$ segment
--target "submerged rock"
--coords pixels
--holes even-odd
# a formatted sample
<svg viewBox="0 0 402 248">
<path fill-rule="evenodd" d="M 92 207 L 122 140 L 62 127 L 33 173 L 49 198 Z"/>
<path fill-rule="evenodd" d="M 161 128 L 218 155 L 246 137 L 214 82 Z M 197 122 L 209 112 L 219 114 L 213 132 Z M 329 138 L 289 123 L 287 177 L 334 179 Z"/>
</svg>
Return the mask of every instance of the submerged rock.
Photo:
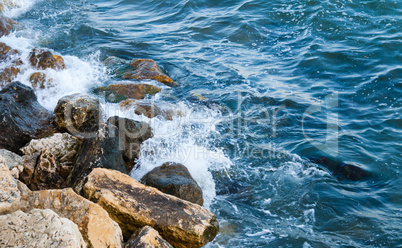
<svg viewBox="0 0 402 248">
<path fill-rule="evenodd" d="M 131 70 L 124 73 L 123 78 L 124 79 L 131 79 L 140 80 L 149 79 L 157 81 L 164 84 L 168 86 L 174 87 L 178 85 L 169 77 L 164 73 L 162 71 L 156 63 L 156 62 L 150 59 L 134 59 L 130 64 L 130 66 L 135 69 Z"/>
<path fill-rule="evenodd" d="M 125 162 L 128 174 L 132 170 L 135 165 L 135 160 L 138 159 L 141 145 L 144 141 L 152 137 L 153 137 L 152 128 L 148 124 L 144 122 L 140 122 L 125 118 L 121 118 L 117 116 L 113 116 L 108 119 L 107 124 L 114 128 L 110 129 L 113 130 L 113 136 L 119 138 L 119 148 L 123 153 L 123 158 Z"/>
<path fill-rule="evenodd" d="M 12 82 L 20 72 L 20 70 L 18 67 L 12 66 L 7 68 L 6 68 L 0 72 L 0 86 L 4 86 L 7 84 Z"/>
<path fill-rule="evenodd" d="M 9 57 L 13 55 L 19 54 L 19 51 L 11 48 L 11 47 L 2 42 L 0 42 L 0 62 L 4 62 L 3 61 L 11 58 Z"/>
<path fill-rule="evenodd" d="M 167 241 L 162 238 L 156 230 L 149 226 L 145 226 L 134 233 L 128 242 L 125 243 L 124 248 L 174 248 Z"/>
<path fill-rule="evenodd" d="M 21 209 L 25 212 L 35 209 L 50 209 L 62 217 L 70 220 L 78 225 L 78 228 L 82 235 L 88 248 L 109 247 L 122 247 L 123 238 L 121 230 L 117 223 L 112 220 L 104 209 L 98 205 L 76 194 L 70 187 L 69 189 L 57 190 L 48 190 L 32 192 L 26 195 L 21 198 Z"/>
<path fill-rule="evenodd" d="M 106 101 L 113 102 L 118 102 L 128 99 L 126 98 L 139 99 L 143 99 L 147 95 L 153 95 L 161 91 L 161 89 L 155 86 L 147 84 L 113 84 L 106 87 L 102 87 L 95 89 L 95 94 L 105 94 Z"/>
<path fill-rule="evenodd" d="M 46 74 L 42 72 L 34 72 L 36 73 L 32 73 L 29 79 L 30 82 L 33 88 L 37 89 L 38 88 L 43 89 L 49 86 L 50 86 L 53 81 L 51 78 L 47 78 Z"/>
<path fill-rule="evenodd" d="M 127 170 L 123 158 L 122 152 L 119 148 L 119 137 L 115 135 L 117 126 L 111 125 L 102 125 L 98 131 L 96 137 L 84 139 L 81 151 L 74 166 L 72 171 L 67 180 L 68 185 L 72 187 L 78 193 L 80 193 L 85 179 L 90 172 L 95 168 L 106 168 L 116 170 L 127 174 Z"/>
<path fill-rule="evenodd" d="M 146 185 L 154 187 L 167 194 L 173 195 L 182 199 L 203 206 L 203 194 L 202 190 L 184 165 L 172 162 L 168 162 L 160 166 L 147 173 L 141 180 Z"/>
<path fill-rule="evenodd" d="M 143 115 L 149 118 L 153 118 L 159 116 L 163 117 L 167 120 L 172 120 L 174 116 L 184 116 L 184 111 L 176 106 L 167 104 L 161 105 L 163 104 L 157 104 L 154 102 L 141 101 L 130 99 L 128 99 L 123 101 L 119 104 L 121 108 L 126 111 L 131 111 L 138 115 Z"/>
<path fill-rule="evenodd" d="M 53 116 L 50 112 L 40 105 L 35 94 L 31 88 L 18 82 L 14 82 L 3 88 L 0 92 L 0 130 L 2 131 L 0 134 L 0 147 L 14 152 L 19 154 L 19 149 L 33 139 L 43 138 L 52 135 L 55 131 L 53 124 Z"/>
<path fill-rule="evenodd" d="M 95 134 L 99 127 L 99 123 L 100 119 L 101 109 L 99 101 L 84 95 L 78 93 L 71 95 L 65 96 L 59 100 L 56 107 L 54 111 L 56 117 L 55 122 L 60 131 L 64 132 L 68 132 L 76 136 L 85 137 L 90 136 Z"/>
<path fill-rule="evenodd" d="M 5 214 L 11 213 L 19 209 L 20 205 L 20 200 L 21 194 L 18 188 L 17 181 L 12 176 L 6 164 L 6 162 L 2 156 L 0 156 L 0 215 Z M 1 246 L 1 240 L 0 243 Z"/>
<path fill-rule="evenodd" d="M 48 209 L 44 210 L 34 209 L 27 213 L 20 211 L 15 212 L 11 214 L 0 216 L 0 247 L 37 247 L 58 248 L 62 247 L 75 248 L 82 248 L 86 247 L 83 239 L 76 224 L 65 218 L 62 218 L 51 210 Z"/>
<path fill-rule="evenodd" d="M 17 24 L 18 23 L 9 18 L 4 16 L 0 16 L 0 37 L 7 35 L 9 35 L 12 30 L 14 29 Z"/>
<path fill-rule="evenodd" d="M 119 172 L 112 170 L 97 168 L 91 172 L 83 188 L 84 196 L 90 200 L 100 205 L 108 212 L 112 219 L 118 223 L 122 229 L 124 237 L 127 239 L 137 230 L 142 227 L 147 225 L 152 227 L 158 231 L 162 237 L 175 247 L 181 248 L 190 247 L 201 247 L 211 240 L 217 235 L 219 227 L 214 215 L 207 210 L 198 205 L 161 192 L 153 187 L 145 186 L 129 176 Z"/>
</svg>

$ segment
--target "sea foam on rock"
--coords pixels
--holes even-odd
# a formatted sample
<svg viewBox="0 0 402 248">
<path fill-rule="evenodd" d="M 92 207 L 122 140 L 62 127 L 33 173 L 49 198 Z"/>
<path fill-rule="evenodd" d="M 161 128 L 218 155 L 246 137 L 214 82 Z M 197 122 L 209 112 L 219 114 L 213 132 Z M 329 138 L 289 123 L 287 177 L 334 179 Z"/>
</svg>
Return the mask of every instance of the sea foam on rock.
<svg viewBox="0 0 402 248">
<path fill-rule="evenodd" d="M 40 105 L 35 94 L 31 88 L 18 82 L 14 82 L 4 87 L 0 92 L 0 130 L 3 130 L 0 134 L 0 147 L 14 152 L 19 154 L 19 149 L 33 139 L 43 138 L 52 135 L 55 131 L 53 123 L 54 118 L 53 114 Z"/>
<path fill-rule="evenodd" d="M 112 170 L 96 168 L 89 175 L 83 189 L 83 193 L 86 198 L 100 205 L 108 212 L 112 219 L 118 223 L 122 229 L 124 237 L 127 239 L 137 230 L 142 227 L 148 225 L 156 229 L 162 237 L 175 247 L 181 248 L 190 247 L 201 247 L 211 240 L 217 235 L 219 227 L 215 217 L 212 213 L 198 205 L 161 192 L 153 187 L 146 186 L 125 174 Z"/>
</svg>

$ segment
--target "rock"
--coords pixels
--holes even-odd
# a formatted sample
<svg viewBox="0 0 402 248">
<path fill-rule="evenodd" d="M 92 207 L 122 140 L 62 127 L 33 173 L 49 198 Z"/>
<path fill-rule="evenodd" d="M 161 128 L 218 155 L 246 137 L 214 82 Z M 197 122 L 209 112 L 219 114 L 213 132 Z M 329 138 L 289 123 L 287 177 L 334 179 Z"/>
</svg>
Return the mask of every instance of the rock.
<svg viewBox="0 0 402 248">
<path fill-rule="evenodd" d="M 149 226 L 146 226 L 134 233 L 130 239 L 124 246 L 124 248 L 174 248 L 167 241 L 162 238 L 156 230 Z"/>
<path fill-rule="evenodd" d="M 70 166 L 70 171 L 67 172 L 67 175 L 63 176 L 61 172 L 63 178 L 67 177 L 71 170 L 73 165 L 74 165 L 82 145 L 82 139 L 71 135 L 67 133 L 57 133 L 53 135 L 53 136 L 41 139 L 36 140 L 36 139 L 29 141 L 31 142 L 21 149 L 21 152 L 26 155 L 32 156 L 33 155 L 41 152 L 45 148 L 51 152 L 56 157 L 62 168 L 67 169 L 67 171 Z"/>
<path fill-rule="evenodd" d="M 48 149 L 44 148 L 42 150 L 37 163 L 35 166 L 33 174 L 31 178 L 30 184 L 26 185 L 32 190 L 58 189 L 65 188 L 66 186 L 65 180 L 61 177 L 60 172 L 60 165 L 56 158 Z"/>
<path fill-rule="evenodd" d="M 11 213 L 19 209 L 20 205 L 20 201 L 21 193 L 18 188 L 17 181 L 13 178 L 3 157 L 0 156 L 0 215 Z M 0 242 L 0 248 L 1 246 L 1 240 Z"/>
<path fill-rule="evenodd" d="M 113 135 L 114 136 L 119 138 L 119 149 L 123 151 L 123 157 L 128 173 L 132 170 L 135 165 L 135 160 L 138 159 L 141 145 L 144 141 L 152 137 L 153 137 L 152 128 L 148 124 L 144 122 L 140 122 L 125 118 L 121 118 L 117 116 L 108 118 L 107 124 L 115 127 Z"/>
<path fill-rule="evenodd" d="M 178 85 L 169 77 L 164 73 L 162 71 L 156 63 L 156 62 L 150 59 L 134 59 L 129 65 L 135 69 L 133 70 L 128 71 L 123 75 L 123 79 L 131 79 L 140 80 L 149 79 L 157 81 L 164 84 L 168 86 L 174 87 Z"/>
<path fill-rule="evenodd" d="M 31 51 L 29 59 L 31 65 L 36 68 L 44 70 L 48 68 L 55 69 L 65 69 L 64 61 L 61 56 L 55 55 L 54 55 L 49 51 L 48 51 L 41 49 L 35 48 Z"/>
<path fill-rule="evenodd" d="M 29 79 L 30 82 L 33 88 L 37 89 L 38 88 L 43 89 L 49 86 L 50 86 L 53 81 L 52 77 L 48 79 L 45 73 L 39 72 L 34 72 L 36 73 L 32 73 Z"/>
<path fill-rule="evenodd" d="M 184 165 L 176 163 L 171 162 L 167 162 L 160 166 L 147 173 L 141 180 L 144 184 L 150 186 L 154 187 L 167 194 L 173 195 L 184 200 L 203 206 L 203 194 L 202 190 L 197 183 L 192 177 L 188 170 Z"/>
<path fill-rule="evenodd" d="M 7 68 L 6 68 L 0 72 L 0 84 L 2 87 L 13 81 L 20 72 L 20 69 L 16 67 L 12 66 Z"/>
<path fill-rule="evenodd" d="M 164 118 L 167 120 L 172 120 L 174 116 L 184 116 L 184 111 L 176 106 L 168 104 L 159 105 L 153 102 L 141 101 L 136 100 L 132 99 L 127 99 L 119 103 L 122 110 L 133 111 L 137 115 L 143 115 L 149 118 L 153 118 L 159 116 Z"/>
<path fill-rule="evenodd" d="M 10 151 L 4 149 L 0 149 L 0 156 L 2 156 L 5 160 L 5 162 L 9 169 L 11 170 L 16 167 L 21 166 L 24 164 L 22 157 L 17 154 Z"/>
<path fill-rule="evenodd" d="M 11 214 L 0 216 L 0 247 L 38 247 L 57 248 L 61 247 L 76 248 L 85 248 L 85 243 L 76 224 L 65 218 L 61 218 L 51 210 L 48 209 L 44 210 L 34 209 L 27 213 L 20 211 L 15 212 Z"/>
<path fill-rule="evenodd" d="M 126 167 L 123 158 L 122 152 L 119 148 L 119 137 L 115 135 L 116 131 L 115 132 L 116 127 L 112 125 L 102 125 L 97 133 L 97 137 L 84 139 L 81 151 L 79 155 L 72 171 L 67 180 L 68 185 L 72 187 L 76 192 L 80 194 L 84 181 L 88 174 L 95 168 L 106 168 L 116 170 L 125 173 L 127 173 Z"/>
<path fill-rule="evenodd" d="M 9 35 L 12 30 L 14 29 L 17 24 L 18 23 L 9 18 L 4 16 L 0 16 L 0 37 L 7 35 Z"/>
<path fill-rule="evenodd" d="M 95 94 L 104 94 L 107 101 L 116 103 L 128 99 L 126 98 L 139 99 L 143 99 L 147 95 L 153 95 L 161 91 L 161 89 L 155 86 L 146 84 L 113 84 L 106 87 L 101 87 L 94 90 Z"/>
<path fill-rule="evenodd" d="M 217 234 L 219 228 L 215 216 L 207 210 L 200 206 L 163 193 L 153 187 L 145 186 L 129 176 L 119 172 L 111 170 L 95 168 L 88 177 L 83 189 L 84 196 L 88 199 L 100 205 L 108 212 L 112 219 L 118 223 L 122 229 L 124 237 L 128 239 L 134 231 L 146 225 L 149 225 L 158 231 L 162 237 L 175 247 L 179 248 L 190 247 L 201 247 L 214 238 Z"/>
<path fill-rule="evenodd" d="M 0 42 L 0 62 L 4 61 L 5 60 L 10 59 L 11 54 L 12 55 L 19 54 L 19 52 L 20 51 L 13 49 L 4 43 L 2 42 Z"/>
<path fill-rule="evenodd" d="M 20 173 L 19 178 L 24 184 L 29 185 L 31 184 L 35 169 L 37 163 L 39 158 L 40 153 L 38 153 L 30 156 L 26 156 L 26 155 L 22 157 L 24 161 L 23 167 L 24 165 L 23 171 Z"/>
<path fill-rule="evenodd" d="M 74 136 L 87 137 L 95 134 L 99 127 L 99 124 L 101 112 L 100 104 L 98 100 L 89 97 L 78 93 L 71 95 L 65 96 L 59 100 L 55 109 L 55 122 L 61 132 L 68 132 L 74 135 Z"/>
<path fill-rule="evenodd" d="M 22 197 L 21 200 L 21 209 L 25 212 L 35 209 L 50 209 L 62 217 L 70 220 L 78 225 L 78 228 L 82 235 L 88 248 L 109 247 L 122 247 L 123 238 L 121 230 L 117 223 L 112 220 L 104 209 L 98 205 L 78 195 L 70 188 L 67 189 L 59 190 L 52 190 L 36 191 Z"/>
<path fill-rule="evenodd" d="M 41 106 L 37 100 L 36 96 L 31 88 L 18 82 L 14 82 L 3 88 L 0 92 L 0 130 L 2 131 L 0 134 L 0 148 L 6 149 L 19 154 L 19 149 L 33 139 L 43 138 L 51 135 L 54 133 L 53 116 L 50 112 Z"/>
<path fill-rule="evenodd" d="M 18 189 L 20 192 L 21 196 L 24 196 L 30 194 L 32 192 L 25 184 L 18 180 L 15 181 L 17 181 L 17 185 Z"/>
</svg>

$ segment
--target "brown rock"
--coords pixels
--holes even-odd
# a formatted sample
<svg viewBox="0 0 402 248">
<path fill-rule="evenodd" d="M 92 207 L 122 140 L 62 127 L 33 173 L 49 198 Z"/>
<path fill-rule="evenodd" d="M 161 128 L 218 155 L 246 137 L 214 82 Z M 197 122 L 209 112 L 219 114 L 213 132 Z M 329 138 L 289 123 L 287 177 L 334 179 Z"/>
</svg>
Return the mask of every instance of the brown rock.
<svg viewBox="0 0 402 248">
<path fill-rule="evenodd" d="M 51 210 L 48 209 L 44 210 L 34 209 L 27 213 L 21 211 L 17 211 L 11 214 L 0 216 L 0 247 L 35 247 L 58 248 L 62 247 L 69 248 L 85 248 L 85 243 L 76 224 L 65 218 L 62 218 Z"/>
<path fill-rule="evenodd" d="M 163 193 L 152 187 L 145 186 L 129 176 L 116 171 L 98 168 L 91 172 L 83 189 L 84 196 L 102 206 L 109 214 L 121 227 L 125 238 L 129 238 L 134 231 L 143 226 L 148 225 L 152 227 L 158 231 L 162 237 L 175 247 L 181 248 L 190 247 L 200 247 L 204 245 L 215 237 L 218 231 L 218 223 L 214 215 L 200 206 Z"/>
<path fill-rule="evenodd" d="M 55 69 L 65 69 L 64 61 L 62 57 L 57 55 L 53 55 L 50 51 L 48 51 L 41 49 L 35 48 L 31 51 L 30 55 L 29 60 L 32 66 L 38 69 L 40 69 L 44 70 L 48 68 Z"/>
<path fill-rule="evenodd" d="M 0 62 L 10 58 L 11 55 L 19 54 L 18 50 L 12 49 L 4 43 L 0 42 Z"/>
<path fill-rule="evenodd" d="M 33 88 L 38 88 L 43 89 L 53 81 L 52 79 L 47 79 L 47 77 L 45 73 L 40 72 L 36 72 L 32 74 L 31 75 L 29 79 L 29 80 Z"/>
<path fill-rule="evenodd" d="M 2 156 L 0 156 L 0 215 L 11 213 L 19 209 L 20 205 L 20 200 L 21 194 L 18 188 L 17 181 L 12 176 L 6 164 L 6 162 Z"/>
<path fill-rule="evenodd" d="M 98 205 L 78 195 L 70 188 L 66 189 L 60 190 L 52 190 L 36 191 L 22 197 L 21 200 L 21 209 L 25 212 L 35 209 L 51 209 L 60 216 L 68 219 L 77 224 L 88 248 L 115 247 L 121 247 L 122 245 L 123 238 L 121 230 L 117 223 L 112 220 L 104 209 Z"/>
<path fill-rule="evenodd" d="M 13 67 L 9 67 L 0 72 L 0 84 L 2 87 L 9 83 L 13 81 L 20 72 L 20 69 L 12 66 Z"/>
<path fill-rule="evenodd" d="M 65 96 L 59 100 L 55 109 L 55 123 L 61 132 L 68 132 L 75 136 L 86 137 L 95 135 L 99 127 L 100 116 L 101 110 L 100 104 L 98 100 L 85 95 L 76 94 Z"/>
<path fill-rule="evenodd" d="M 153 137 L 152 128 L 148 124 L 144 122 L 140 122 L 125 118 L 121 118 L 117 116 L 108 118 L 107 124 L 117 127 L 113 131 L 113 136 L 120 138 L 119 139 L 119 149 L 123 151 L 123 157 L 128 173 L 132 170 L 135 165 L 135 160 L 139 158 L 140 147 L 143 142 L 149 138 Z"/>
<path fill-rule="evenodd" d="M 31 184 L 35 169 L 40 153 L 35 154 L 30 156 L 23 156 L 22 158 L 24 162 L 23 164 L 24 168 L 23 170 L 20 174 L 19 180 L 21 180 L 24 184 L 29 185 Z"/>
<path fill-rule="evenodd" d="M 149 226 L 145 226 L 134 233 L 130 239 L 124 246 L 124 248 L 174 248 L 167 241 L 162 238 L 156 230 Z"/>
<path fill-rule="evenodd" d="M 134 68 L 134 70 L 128 71 L 123 75 L 123 79 L 132 79 L 139 80 L 150 79 L 155 80 L 164 84 L 168 86 L 174 87 L 178 85 L 172 80 L 172 79 L 162 72 L 162 71 L 156 63 L 156 62 L 150 59 L 134 59 L 130 64 L 130 66 Z"/>
<path fill-rule="evenodd" d="M 106 87 L 102 87 L 95 89 L 95 93 L 100 94 L 105 94 L 106 99 L 110 102 L 119 102 L 128 98 L 137 99 L 143 99 L 147 95 L 153 95 L 161 91 L 161 89 L 155 86 L 146 84 L 113 84 Z"/>
<path fill-rule="evenodd" d="M 147 173 L 141 180 L 146 185 L 154 187 L 167 194 L 173 195 L 182 199 L 203 206 L 203 194 L 202 190 L 197 183 L 192 177 L 188 170 L 184 165 L 172 162 L 168 162 L 160 166 Z"/>
<path fill-rule="evenodd" d="M 35 167 L 31 182 L 27 186 L 32 190 L 56 189 L 66 188 L 65 180 L 61 177 L 60 172 L 60 165 L 55 156 L 48 150 L 44 148 L 41 152 L 39 159 Z"/>
<path fill-rule="evenodd" d="M 18 23 L 9 18 L 4 16 L 0 16 L 0 37 L 10 34 L 11 31 L 17 24 Z"/>
</svg>

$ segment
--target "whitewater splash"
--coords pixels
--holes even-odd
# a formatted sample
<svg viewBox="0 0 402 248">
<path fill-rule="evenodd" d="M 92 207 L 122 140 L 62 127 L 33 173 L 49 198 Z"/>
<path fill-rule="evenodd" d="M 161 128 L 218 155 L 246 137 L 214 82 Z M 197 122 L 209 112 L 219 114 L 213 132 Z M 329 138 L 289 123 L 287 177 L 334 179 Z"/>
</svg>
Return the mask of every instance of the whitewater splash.
<svg viewBox="0 0 402 248">
<path fill-rule="evenodd" d="M 230 167 L 232 163 L 221 150 L 211 145 L 217 133 L 215 126 L 221 117 L 221 113 L 213 109 L 198 106 L 194 107 L 182 100 L 176 98 L 176 103 L 172 104 L 163 100 L 166 87 L 162 87 L 162 92 L 148 99 L 162 108 L 166 107 L 180 111 L 182 115 L 173 115 L 171 120 L 157 117 L 151 119 L 134 113 L 133 109 L 123 108 L 118 104 L 106 103 L 104 99 L 100 99 L 103 109 L 103 121 L 112 116 L 126 117 L 134 120 L 147 122 L 153 129 L 154 137 L 144 142 L 141 146 L 140 156 L 138 162 L 139 168 L 131 172 L 132 177 L 139 180 L 149 171 L 166 162 L 176 162 L 185 165 L 204 192 L 204 205 L 208 209 L 216 195 L 215 190 L 215 185 L 211 170 L 217 170 Z M 48 48 L 52 53 L 63 57 L 66 69 L 56 70 L 49 68 L 42 70 L 31 67 L 29 61 L 30 52 L 36 47 L 40 47 L 40 40 L 34 30 L 24 27 L 24 29 L 15 31 L 7 36 L 1 37 L 0 41 L 21 53 L 17 56 L 24 62 L 20 67 L 21 73 L 16 76 L 15 80 L 32 87 L 29 77 L 35 72 L 42 72 L 53 80 L 44 89 L 36 88 L 35 92 L 41 105 L 49 110 L 53 111 L 59 99 L 66 95 L 78 93 L 99 97 L 92 94 L 94 88 L 105 85 L 113 81 L 108 70 L 100 61 L 100 51 L 95 51 L 84 60 L 75 56 L 59 54 Z M 32 8 L 34 1 L 18 1 L 14 0 L 5 5 L 4 15 L 14 18 Z M 4 69 L 12 65 L 10 60 L 0 64 L 0 69 Z M 169 98 L 174 97 L 169 94 Z"/>
</svg>

